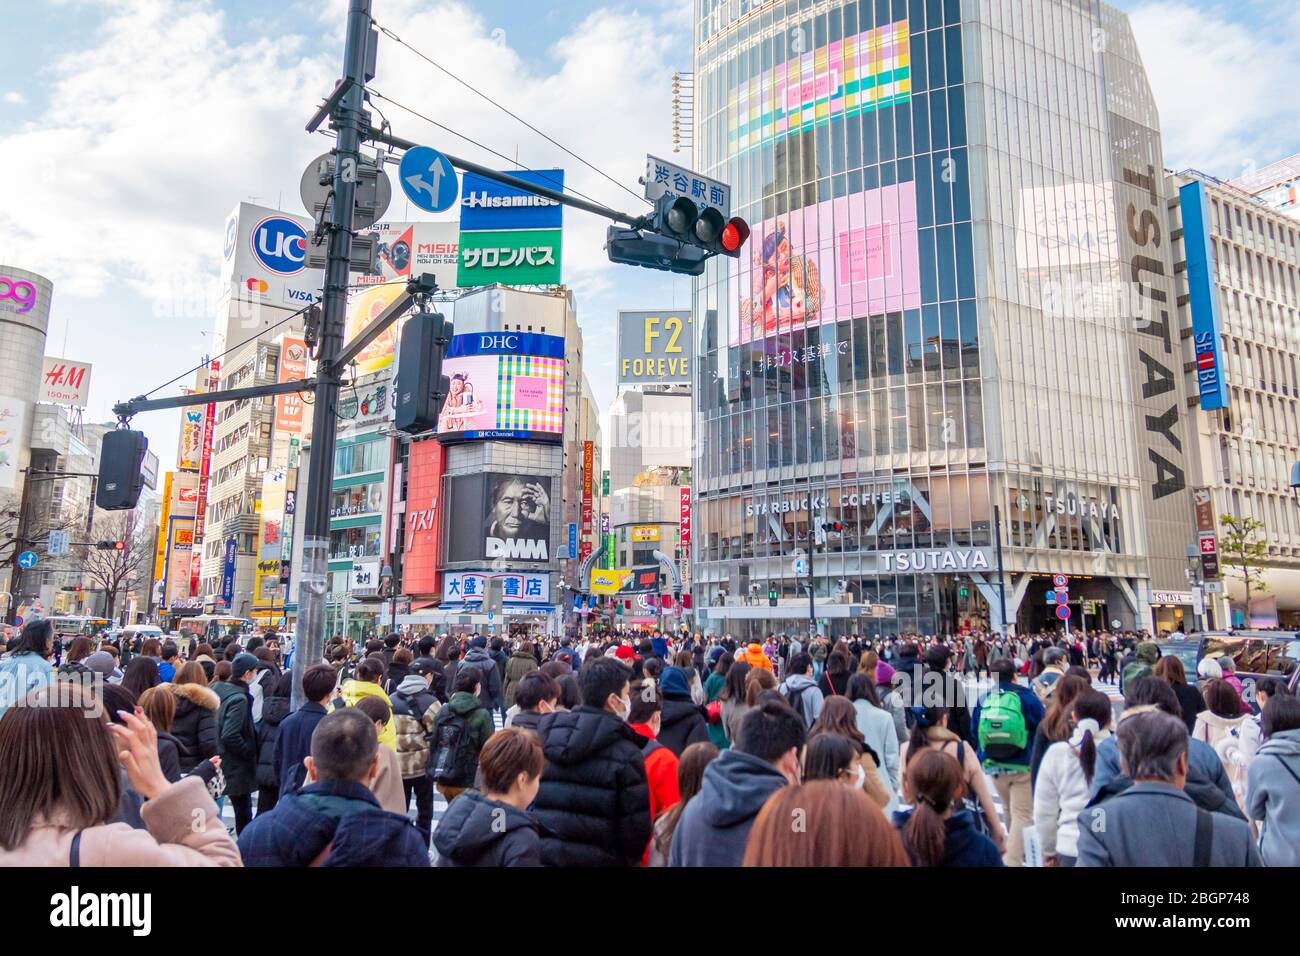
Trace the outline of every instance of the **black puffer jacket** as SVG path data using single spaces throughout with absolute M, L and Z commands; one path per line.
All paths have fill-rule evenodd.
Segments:
M 258 728 L 259 755 L 256 771 L 256 782 L 260 788 L 278 788 L 279 783 L 274 759 L 280 724 L 288 717 L 291 709 L 292 673 L 286 671 L 276 679 L 272 696 L 265 697 L 262 706 L 261 722 Z
M 661 728 L 657 737 L 658 742 L 679 757 L 688 746 L 697 742 L 705 742 L 709 740 L 706 712 L 703 708 L 693 703 L 691 699 L 665 694 L 662 704 Z
M 549 866 L 636 866 L 640 862 L 652 832 L 648 783 L 642 753 L 643 739 L 622 720 L 610 712 L 583 705 L 571 711 L 547 714 L 537 726 L 546 761 L 538 794 L 533 805 L 533 815 L 542 826 L 542 863 Z
M 162 685 L 176 696 L 176 711 L 171 733 L 178 745 L 181 774 L 188 774 L 201 762 L 217 755 L 217 735 L 216 714 L 219 708 L 219 697 L 211 689 L 195 684 L 166 683 Z
M 540 842 L 537 823 L 529 814 L 512 806 L 489 799 L 480 792 L 472 789 L 460 794 L 442 817 L 434 833 L 433 842 L 439 855 L 438 866 L 500 867 L 541 865 Z

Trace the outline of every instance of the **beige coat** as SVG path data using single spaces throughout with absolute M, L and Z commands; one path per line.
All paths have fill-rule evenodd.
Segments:
M 135 829 L 124 823 L 114 823 L 83 829 L 80 843 L 80 866 L 88 867 L 242 866 L 237 845 L 228 833 L 202 780 L 186 776 L 143 805 L 142 818 L 148 830 Z M 42 866 L 68 867 L 75 830 L 57 810 L 50 818 L 38 818 L 22 844 L 10 852 L 0 849 L 0 867 Z
M 407 804 L 400 764 L 397 753 L 387 745 L 381 744 L 379 748 L 380 772 L 371 786 L 372 792 L 384 810 L 405 815 Z

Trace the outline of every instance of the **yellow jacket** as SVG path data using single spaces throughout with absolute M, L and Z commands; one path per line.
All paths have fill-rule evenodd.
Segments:
M 377 684 L 352 678 L 345 681 L 340 689 L 340 694 L 346 706 L 355 706 L 362 698 L 373 696 L 382 698 L 391 707 L 391 701 L 385 691 Z M 390 714 L 390 718 L 379 737 L 379 743 L 396 750 L 397 740 L 395 724 Z

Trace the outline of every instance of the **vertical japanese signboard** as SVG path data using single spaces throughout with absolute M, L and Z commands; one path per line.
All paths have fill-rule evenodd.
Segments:
M 682 555 L 684 559 L 689 559 L 691 538 L 691 488 L 687 486 L 680 489 L 680 503 L 679 532 Z
M 190 597 L 199 596 L 199 582 L 201 569 L 206 519 L 207 494 L 216 414 L 216 403 L 207 403 L 206 408 L 200 462 L 194 526 L 194 547 L 191 558 Z M 210 367 L 207 389 L 209 393 L 218 391 L 220 381 L 220 360 L 212 359 Z
M 594 445 L 593 441 L 585 441 L 583 453 L 581 530 L 581 548 L 580 557 L 585 560 L 593 550 L 592 539 L 593 525 Z
M 1195 487 L 1192 492 L 1198 536 L 1198 543 L 1204 581 L 1219 579 L 1220 574 L 1212 491 L 1207 487 Z

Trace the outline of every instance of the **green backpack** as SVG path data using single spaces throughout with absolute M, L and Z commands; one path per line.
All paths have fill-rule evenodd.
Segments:
M 1015 691 L 992 691 L 980 705 L 980 716 L 977 731 L 980 747 L 985 757 L 985 765 L 1011 761 L 1022 757 L 1029 740 L 1029 736 L 1021 699 Z

